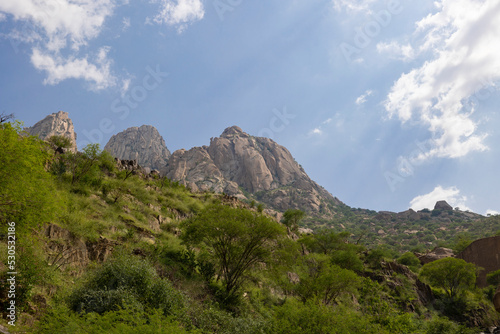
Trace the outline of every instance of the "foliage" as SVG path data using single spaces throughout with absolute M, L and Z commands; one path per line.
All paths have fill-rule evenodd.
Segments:
M 76 289 L 70 297 L 70 305 L 73 310 L 78 311 L 103 313 L 109 311 L 116 311 L 122 308 L 128 307 L 134 310 L 142 311 L 147 308 L 163 310 L 164 314 L 171 314 L 184 305 L 181 295 L 173 288 L 169 282 L 158 277 L 154 268 L 146 262 L 137 258 L 127 255 L 121 255 L 105 263 L 94 272 L 89 274 L 82 286 Z
M 286 226 L 292 231 L 297 231 L 300 222 L 306 213 L 302 211 L 297 209 L 288 209 L 288 210 L 284 212 L 283 216 L 282 223 Z
M 321 229 L 312 235 L 308 235 L 301 238 L 299 241 L 307 247 L 311 252 L 327 254 L 331 254 L 333 251 L 345 249 L 347 248 L 347 241 L 349 237 L 349 233 L 347 232 L 336 233 L 330 229 Z
M 21 129 L 21 123 L 0 123 L 0 220 L 17 222 L 16 229 L 18 233 L 36 224 L 51 219 L 57 201 L 51 176 L 45 171 L 45 165 L 49 157 L 48 153 L 44 150 L 42 141 L 35 137 L 26 135 Z
M 469 289 L 474 285 L 476 278 L 476 268 L 474 264 L 468 263 L 461 259 L 448 257 L 425 264 L 422 268 L 419 277 L 424 281 L 434 287 L 440 288 L 444 290 L 448 298 L 453 300 L 465 291 Z
M 209 252 L 213 252 L 213 260 L 216 267 L 218 276 L 222 280 L 227 296 L 231 297 L 236 294 L 250 270 L 258 263 L 265 263 L 269 258 L 275 247 L 277 238 L 284 233 L 282 226 L 265 216 L 253 213 L 247 210 L 220 205 L 211 205 L 194 218 L 184 222 L 182 226 L 184 231 L 182 237 L 187 244 L 194 245 L 202 244 L 207 247 Z
M 421 265 L 420 261 L 417 257 L 413 252 L 406 252 L 397 259 L 398 264 L 399 263 L 407 266 L 415 272 L 421 267 Z
M 498 287 L 500 284 L 500 269 L 492 272 L 491 272 L 486 275 L 487 283 L 496 287 Z
M 326 305 L 336 303 L 338 298 L 345 293 L 355 294 L 360 284 L 361 280 L 352 270 L 344 269 L 331 263 L 329 257 L 319 254 L 312 254 L 304 258 L 304 270 L 299 274 L 300 280 L 295 292 L 300 296 L 300 298 L 304 303 L 308 300 L 315 299 L 322 301 Z
M 129 309 L 124 309 L 107 312 L 101 315 L 94 313 L 80 314 L 73 312 L 64 306 L 60 306 L 53 309 L 43 318 L 39 327 L 35 333 L 40 334 L 76 334 L 99 333 L 122 334 L 168 334 L 201 333 L 195 330 L 189 331 L 183 328 L 182 325 L 170 318 L 164 317 L 161 311 L 157 310 L 145 312 L 140 312 Z
M 68 137 L 56 135 L 49 137 L 47 141 L 54 149 L 61 148 L 69 148 L 72 146 L 72 142 L 71 141 Z

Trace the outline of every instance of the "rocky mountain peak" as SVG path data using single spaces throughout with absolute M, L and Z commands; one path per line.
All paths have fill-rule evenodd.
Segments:
M 231 126 L 233 127 L 229 127 L 224 130 L 220 137 L 223 138 L 229 138 L 235 136 L 240 136 L 249 137 L 249 135 L 243 131 L 240 127 L 236 126 Z
M 40 139 L 45 140 L 55 135 L 67 137 L 71 140 L 72 145 L 70 149 L 76 151 L 77 147 L 76 144 L 76 140 L 77 136 L 74 130 L 73 122 L 69 117 L 68 112 L 60 111 L 47 116 L 44 119 L 38 122 L 34 126 L 25 128 L 25 130 L 31 135 L 38 136 Z
M 156 128 L 150 125 L 141 125 L 143 126 L 129 128 L 111 137 L 104 149 L 111 153 L 115 157 L 124 160 L 136 160 L 141 167 L 155 169 L 159 170 L 165 166 L 167 161 L 171 154 L 167 148 L 164 140 Z
M 203 191 L 207 190 L 225 193 L 243 199 L 255 199 L 265 203 L 270 207 L 279 211 L 285 211 L 289 209 L 300 209 L 319 216 L 333 216 L 335 207 L 342 203 L 313 181 L 309 177 L 292 156 L 286 148 L 267 138 L 250 136 L 237 126 L 233 126 L 224 130 L 220 137 L 212 138 L 209 146 L 196 147 L 189 150 L 179 150 L 173 153 L 165 168 L 161 170 L 162 174 L 173 180 L 180 181 L 195 191 Z

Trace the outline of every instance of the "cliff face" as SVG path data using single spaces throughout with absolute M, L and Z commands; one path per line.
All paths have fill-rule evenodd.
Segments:
M 70 149 L 74 151 L 77 149 L 76 142 L 77 137 L 74 128 L 72 120 L 69 117 L 67 112 L 60 111 L 49 115 L 31 127 L 24 128 L 31 135 L 38 136 L 40 139 L 45 140 L 55 135 L 67 137 L 71 140 L 72 145 Z
M 265 203 L 274 209 L 282 211 L 292 208 L 301 209 L 315 215 L 330 216 L 334 215 L 335 207 L 342 203 L 309 178 L 303 169 L 294 159 L 288 150 L 271 139 L 251 136 L 244 132 L 236 125 L 225 130 L 220 137 L 211 139 L 210 146 L 196 147 L 187 151 L 182 149 L 174 152 L 161 172 L 169 178 L 180 181 L 195 191 L 211 190 L 217 192 L 223 192 L 242 199 L 250 199 L 254 198 Z
M 115 157 L 124 160 L 136 160 L 141 167 L 147 167 L 159 170 L 166 165 L 167 161 L 171 154 L 167 148 L 164 140 L 155 127 L 148 125 L 144 125 L 140 127 L 131 127 L 111 137 L 104 149 L 108 151 Z

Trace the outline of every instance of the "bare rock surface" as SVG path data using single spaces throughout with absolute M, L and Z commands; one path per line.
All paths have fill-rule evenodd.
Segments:
M 477 278 L 477 285 L 482 288 L 487 286 L 486 275 L 489 273 L 500 269 L 500 236 L 496 236 L 479 239 L 473 242 L 458 255 L 457 257 L 484 269 L 479 272 Z
M 70 139 L 72 144 L 70 150 L 76 151 L 77 147 L 76 144 L 76 140 L 77 136 L 75 132 L 72 120 L 69 117 L 68 112 L 60 111 L 49 115 L 31 127 L 26 127 L 24 130 L 28 132 L 30 135 L 37 136 L 41 139 L 44 140 L 56 135 L 65 137 Z
M 159 170 L 165 166 L 167 161 L 171 154 L 167 148 L 164 140 L 155 127 L 148 125 L 144 125 L 140 127 L 132 127 L 112 136 L 104 148 L 116 158 L 124 160 L 136 160 L 141 167 Z
M 209 146 L 196 147 L 189 150 L 182 149 L 174 152 L 161 172 L 169 178 L 179 181 L 188 186 L 194 191 L 200 191 L 211 190 L 219 193 L 223 192 L 241 199 L 254 198 L 265 203 L 274 209 L 281 211 L 289 209 L 301 209 L 313 214 L 329 216 L 334 215 L 334 207 L 342 203 L 309 178 L 303 169 L 294 159 L 286 148 L 267 138 L 251 136 L 243 131 L 237 125 L 224 130 L 220 137 L 211 138 Z

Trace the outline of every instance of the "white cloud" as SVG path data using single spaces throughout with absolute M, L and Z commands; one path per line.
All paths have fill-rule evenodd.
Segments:
M 370 11 L 371 4 L 377 1 L 378 0 L 333 0 L 333 8 L 337 11 L 339 12 L 343 10 L 350 12 L 353 12 Z
M 491 216 L 496 215 L 500 215 L 500 212 L 493 210 L 489 209 L 486 211 L 486 215 L 493 215 Z
M 373 91 L 371 90 L 366 90 L 365 93 L 358 97 L 355 102 L 357 105 L 361 105 L 365 103 L 367 101 L 367 97 L 371 96 L 373 93 Z
M 5 14 L 1 13 L 0 14 L 0 22 L 4 21 L 5 19 L 6 21 L 7 16 Z
M 437 201 L 444 200 L 450 205 L 454 208 L 459 207 L 461 211 L 471 210 L 466 205 L 467 197 L 460 194 L 460 190 L 455 187 L 444 188 L 438 185 L 434 190 L 427 194 L 418 196 L 413 199 L 410 203 L 410 207 L 415 210 L 421 210 L 425 208 L 432 210 L 434 207 Z
M 49 53 L 45 53 L 37 48 L 34 49 L 31 57 L 31 61 L 35 68 L 47 72 L 47 77 L 44 81 L 44 84 L 54 85 L 66 79 L 83 79 L 90 83 L 91 90 L 101 90 L 115 85 L 115 79 L 110 73 L 111 62 L 107 57 L 107 53 L 110 48 L 104 47 L 99 50 L 95 63 L 89 62 L 88 57 L 78 58 L 67 58 L 55 56 Z
M 113 0 L 68 0 L 48 1 L 26 0 L 2 0 L 0 4 L 0 12 L 10 15 L 19 23 L 20 27 L 17 27 L 8 34 L 10 38 L 29 44 L 32 49 L 31 63 L 37 68 L 46 72 L 48 77 L 44 80 L 44 84 L 55 84 L 70 78 L 88 80 L 92 89 L 102 89 L 114 85 L 116 79 L 112 74 L 109 68 L 110 61 L 106 59 L 108 48 L 104 47 L 99 50 L 93 64 L 88 57 L 79 55 L 81 48 L 88 45 L 89 41 L 97 37 L 102 29 L 106 18 L 112 15 L 115 5 Z
M 152 20 L 159 25 L 163 23 L 170 26 L 176 26 L 179 33 L 180 33 L 186 29 L 189 23 L 201 20 L 204 16 L 204 8 L 201 0 L 160 0 L 160 9 L 157 15 Z M 158 2 L 157 0 L 153 0 L 152 2 Z
M 321 135 L 323 132 L 320 128 L 316 128 L 312 130 L 311 133 L 317 135 Z
M 395 41 L 391 41 L 390 43 L 383 42 L 377 43 L 377 51 L 382 54 L 384 53 L 389 55 L 391 58 L 405 61 L 409 61 L 415 58 L 415 51 L 409 43 L 405 45 L 400 44 Z
M 470 0 L 442 0 L 437 3 L 439 11 L 426 17 L 417 23 L 416 35 L 421 35 L 420 43 L 411 47 L 420 53 L 432 52 L 433 56 L 422 65 L 403 75 L 395 82 L 385 102 L 385 108 L 390 116 L 396 116 L 403 122 L 415 120 L 427 125 L 434 138 L 434 147 L 424 154 L 422 158 L 441 157 L 456 158 L 464 156 L 471 152 L 488 150 L 484 142 L 487 135 L 478 133 L 478 125 L 472 118 L 475 102 L 484 98 L 483 90 L 488 89 L 496 89 L 495 82 L 500 79 L 500 24 L 500 2 L 493 0 L 478 1 Z M 467 108 L 467 103 L 472 99 L 472 108 Z

